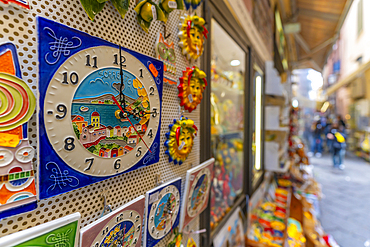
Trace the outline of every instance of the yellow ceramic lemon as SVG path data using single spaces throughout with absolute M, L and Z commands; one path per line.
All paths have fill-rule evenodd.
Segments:
M 144 4 L 141 9 L 140 14 L 141 18 L 145 20 L 147 22 L 149 22 L 153 20 L 152 5 L 152 4 L 148 2 Z

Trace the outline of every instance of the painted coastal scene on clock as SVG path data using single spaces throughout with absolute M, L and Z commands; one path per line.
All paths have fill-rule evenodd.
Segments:
M 189 209 L 195 211 L 199 206 L 203 206 L 203 204 L 207 196 L 208 188 L 209 186 L 208 181 L 207 174 L 203 174 L 199 179 L 196 184 L 194 188 L 194 190 L 191 196 L 190 206 L 192 207 Z
M 145 135 L 150 119 L 150 104 L 147 92 L 143 85 L 136 76 L 127 71 L 123 70 L 123 82 L 122 89 L 124 101 L 123 103 L 124 117 L 120 116 L 120 112 L 112 97 L 115 97 L 118 102 L 120 101 L 121 79 L 119 68 L 103 68 L 92 73 L 85 78 L 81 83 L 74 96 L 72 103 L 72 107 L 71 120 L 76 137 L 86 150 L 95 155 L 105 158 L 109 158 L 123 156 L 133 150 L 137 144 L 141 141 L 139 135 Z
M 159 230 L 165 230 L 167 226 L 169 220 L 172 220 L 172 216 L 171 213 L 176 207 L 176 198 L 174 194 L 172 193 L 168 193 L 163 196 L 157 207 L 154 219 L 154 223 L 158 231 Z

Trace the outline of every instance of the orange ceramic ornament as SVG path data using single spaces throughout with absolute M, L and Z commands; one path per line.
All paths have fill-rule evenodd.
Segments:
M 194 66 L 191 68 L 187 68 L 184 72 L 183 70 L 183 75 L 180 79 L 180 83 L 178 87 L 179 94 L 178 95 L 181 101 L 180 104 L 182 106 L 191 113 L 201 102 L 203 97 L 203 93 L 207 85 L 206 75 L 204 71 L 200 70 L 198 67 Z

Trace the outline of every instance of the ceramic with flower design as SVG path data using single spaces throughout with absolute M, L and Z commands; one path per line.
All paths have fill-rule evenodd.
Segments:
M 0 44 L 0 219 L 5 217 L 35 209 L 37 207 L 35 181 L 34 172 L 32 162 L 35 153 L 28 140 L 28 122 L 34 112 L 36 104 L 36 99 L 28 85 L 21 78 L 21 72 L 18 60 L 17 51 L 15 45 L 11 43 Z
M 166 138 L 165 145 L 167 149 L 165 152 L 169 157 L 169 162 L 173 162 L 180 165 L 186 160 L 192 150 L 193 142 L 198 130 L 194 123 L 194 121 L 182 116 L 179 120 L 174 119 L 173 124 L 170 124 L 169 127 L 170 131 L 166 133 Z
M 179 45 L 182 49 L 182 54 L 185 55 L 188 60 L 192 59 L 196 60 L 203 54 L 204 48 L 204 43 L 207 38 L 208 31 L 205 27 L 205 20 L 201 17 L 197 16 L 196 14 L 190 15 L 185 14 L 180 18 L 179 31 L 178 36 L 180 40 Z
M 206 75 L 204 71 L 200 70 L 198 67 L 194 66 L 191 68 L 187 68 L 183 71 L 183 75 L 180 79 L 180 84 L 178 85 L 178 89 L 179 93 L 178 96 L 181 100 L 180 105 L 184 107 L 184 109 L 189 111 L 191 113 L 201 102 L 203 97 L 203 93 L 207 85 Z

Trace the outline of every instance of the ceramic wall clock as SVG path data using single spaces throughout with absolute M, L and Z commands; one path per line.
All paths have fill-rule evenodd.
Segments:
M 36 98 L 26 82 L 21 79 L 21 74 L 16 47 L 11 43 L 0 44 L 0 145 L 0 219 L 6 217 L 35 209 L 37 207 L 36 200 L 36 192 L 34 172 L 32 161 L 35 153 L 28 140 L 28 122 L 34 112 L 36 104 Z
M 142 29 L 147 33 L 149 32 L 149 28 L 152 21 L 158 20 L 161 21 L 166 22 L 167 20 L 162 10 L 156 3 L 151 0 L 140 0 L 139 2 L 134 9 L 136 11 L 137 15 L 137 20 Z
M 220 230 L 216 237 L 214 238 L 213 242 L 213 246 L 215 247 L 238 246 L 245 246 L 244 229 L 243 218 L 243 214 L 239 206 L 232 214 L 229 218 L 225 224 Z
M 189 11 L 190 7 L 194 10 L 204 1 L 202 0 L 184 0 L 187 11 L 188 9 Z
M 89 18 L 93 21 L 96 15 L 100 12 L 101 12 L 105 5 L 108 0 L 80 0 L 81 3 L 85 11 Z M 110 1 L 119 13 L 120 14 L 123 19 L 129 8 L 129 0 L 110 0 Z
M 205 20 L 195 14 L 191 15 L 184 14 L 180 19 L 181 21 L 179 25 L 179 30 L 178 36 L 180 40 L 179 45 L 182 49 L 182 54 L 185 55 L 188 60 L 192 59 L 196 60 L 203 54 L 204 48 L 204 42 L 207 37 L 208 31 L 205 27 Z
M 159 5 L 159 6 L 163 12 L 165 16 L 165 21 L 163 22 L 167 22 L 169 15 L 173 10 L 177 9 L 181 10 L 185 8 L 184 7 L 183 0 L 160 0 Z
M 187 68 L 183 71 L 183 75 L 180 79 L 180 84 L 178 85 L 178 89 L 179 93 L 178 96 L 181 100 L 180 105 L 184 107 L 184 109 L 189 111 L 190 113 L 200 104 L 203 97 L 203 93 L 207 85 L 206 75 L 204 71 L 200 70 L 198 67 L 194 66 L 191 68 Z
M 80 235 L 80 247 L 102 246 L 106 247 L 113 246 L 136 247 L 141 246 L 141 236 L 145 202 L 145 196 L 141 196 L 124 205 L 89 225 L 81 229 Z
M 170 124 L 169 127 L 170 131 L 165 134 L 167 139 L 164 144 L 167 149 L 165 152 L 169 157 L 169 162 L 173 162 L 180 165 L 186 160 L 190 153 L 192 149 L 193 145 L 193 141 L 196 135 L 198 130 L 194 123 L 194 121 L 182 116 L 179 120 L 174 119 L 173 124 Z
M 164 76 L 163 81 L 168 83 L 172 85 L 177 85 L 176 68 L 176 57 L 175 53 L 174 44 L 172 41 L 169 45 L 169 43 L 167 43 L 162 34 L 163 33 L 158 33 L 157 40 L 155 45 L 156 57 L 164 63 Z
M 160 128 L 163 79 L 163 63 L 157 60 L 105 41 L 44 18 L 38 17 L 39 47 L 39 104 L 40 133 L 39 148 L 44 151 L 39 156 L 39 172 L 40 198 L 45 198 L 91 184 L 108 178 L 114 175 L 129 171 L 158 162 L 159 158 Z
M 155 245 L 163 238 L 169 233 L 173 232 L 174 228 L 178 226 L 179 222 L 180 209 L 181 191 L 181 177 L 157 187 L 151 190 L 146 193 L 146 205 L 144 239 L 144 246 L 151 247 Z
M 15 247 L 43 246 L 58 247 L 77 247 L 78 243 L 80 224 L 80 213 L 75 213 L 34 227 L 25 230 L 8 235 L 4 237 L 0 238 L 0 246 Z
M 187 171 L 186 177 L 184 194 L 184 198 L 182 202 L 182 209 L 180 221 L 180 232 L 196 217 L 207 208 L 209 198 L 209 194 L 213 173 L 214 158 L 213 158 Z
M 21 7 L 28 10 L 30 9 L 30 4 L 29 0 L 0 0 L 0 6 L 3 5 L 13 5 L 17 7 Z

